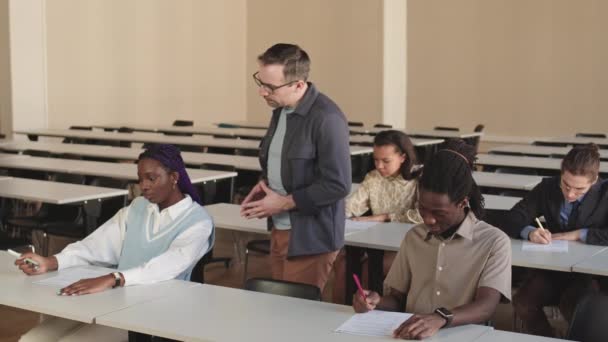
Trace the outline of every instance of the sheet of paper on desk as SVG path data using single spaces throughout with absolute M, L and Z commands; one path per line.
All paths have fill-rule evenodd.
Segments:
M 335 330 L 337 332 L 368 336 L 392 336 L 393 331 L 402 323 L 412 316 L 411 314 L 398 312 L 391 312 L 376 310 L 361 314 L 355 314 L 348 320 Z
M 81 267 L 79 266 L 61 270 L 56 276 L 33 282 L 35 284 L 55 287 L 62 288 L 67 286 L 82 279 L 93 278 L 109 274 L 112 270 L 105 268 L 86 266 Z
M 351 234 L 357 232 L 363 231 L 368 229 L 374 226 L 379 224 L 379 222 L 371 221 L 353 221 L 355 220 L 346 219 L 345 228 L 345 235 Z
M 568 240 L 553 240 L 548 244 L 538 244 L 527 241 L 524 241 L 522 245 L 522 251 L 534 251 L 547 252 L 568 253 Z

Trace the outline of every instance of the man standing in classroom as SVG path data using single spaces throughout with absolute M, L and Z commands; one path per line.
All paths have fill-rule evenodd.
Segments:
M 338 252 L 344 244 L 345 210 L 344 198 L 348 195 L 351 185 L 351 167 L 349 145 L 349 131 L 346 117 L 335 103 L 309 82 L 310 60 L 307 53 L 297 45 L 287 44 L 275 44 L 258 57 L 258 71 L 253 75 L 259 94 L 273 110 L 269 128 L 260 145 L 260 161 L 263 171 L 263 178 L 251 191 L 242 203 L 241 215 L 248 218 L 268 218 L 268 226 L 271 231 L 271 270 L 274 279 L 311 284 L 323 290 Z

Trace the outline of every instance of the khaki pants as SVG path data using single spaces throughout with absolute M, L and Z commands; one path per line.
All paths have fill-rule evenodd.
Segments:
M 287 258 L 290 230 L 278 230 L 273 228 L 271 234 L 271 245 L 270 254 L 272 277 L 274 279 L 316 285 L 322 292 L 331 272 L 334 261 L 339 251 L 336 251 L 314 255 L 300 256 Z
M 50 316 L 41 323 L 29 331 L 20 338 L 19 342 L 78 342 L 82 341 L 93 342 L 117 342 L 128 341 L 128 331 L 92 324 L 87 324 L 80 322 Z

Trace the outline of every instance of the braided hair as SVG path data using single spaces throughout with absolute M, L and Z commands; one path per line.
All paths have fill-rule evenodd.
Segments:
M 433 155 L 425 164 L 422 175 L 420 179 L 420 185 L 424 190 L 437 193 L 447 194 L 451 202 L 458 203 L 468 197 L 469 207 L 478 218 L 483 217 L 484 207 L 484 200 L 480 190 L 473 178 L 472 173 L 473 166 L 476 158 L 474 147 L 467 144 L 461 139 L 453 139 L 446 142 L 446 147 Z
M 158 161 L 169 172 L 177 172 L 179 176 L 177 186 L 181 192 L 190 196 L 192 200 L 202 205 L 202 202 L 198 193 L 192 184 L 190 179 L 186 171 L 184 163 L 178 148 L 173 145 L 167 144 L 154 144 L 147 148 L 144 152 L 139 155 L 138 160 L 139 161 L 143 159 L 152 159 Z

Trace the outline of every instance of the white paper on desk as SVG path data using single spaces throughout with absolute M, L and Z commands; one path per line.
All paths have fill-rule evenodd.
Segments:
M 111 270 L 104 268 L 85 266 L 81 267 L 79 266 L 62 270 L 56 276 L 33 282 L 35 284 L 55 287 L 62 288 L 72 284 L 82 279 L 93 278 L 109 274 Z
M 358 221 L 347 219 L 346 218 L 345 227 L 345 235 L 347 235 L 358 232 L 366 230 L 374 226 L 379 224 L 379 222 L 371 221 Z
M 412 316 L 412 314 L 397 312 L 392 312 L 375 310 L 360 314 L 355 314 L 348 320 L 335 330 L 337 332 L 368 336 L 392 336 L 394 330 L 402 323 Z
M 541 244 L 533 243 L 528 241 L 524 241 L 522 245 L 522 251 L 534 251 L 547 252 L 568 253 L 568 240 L 553 240 L 548 244 Z

